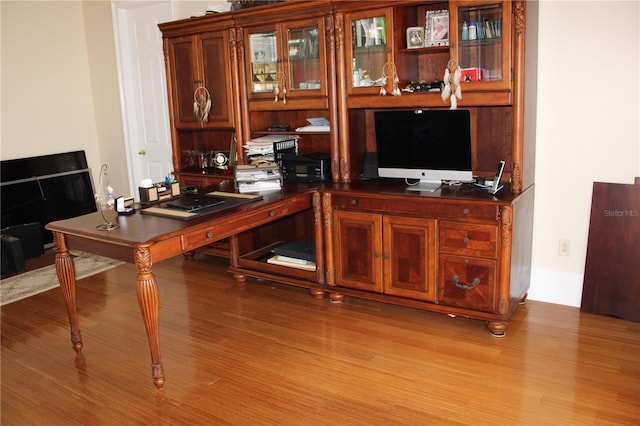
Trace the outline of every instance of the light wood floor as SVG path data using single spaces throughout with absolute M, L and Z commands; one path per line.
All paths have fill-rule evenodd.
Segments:
M 341 305 L 314 299 L 303 289 L 252 280 L 242 285 L 229 278 L 222 261 L 207 257 L 190 260 L 179 257 L 153 266 L 160 286 L 160 334 L 166 377 L 165 389 L 157 391 L 151 381 L 149 349 L 136 298 L 134 265 L 125 265 L 78 281 L 79 316 L 85 347 L 78 357 L 71 348 L 66 312 L 58 289 L 2 307 L 1 425 L 264 425 L 640 425 L 640 324 L 581 312 L 576 308 L 530 301 L 516 312 L 506 338 L 492 338 L 482 322 L 349 298 Z

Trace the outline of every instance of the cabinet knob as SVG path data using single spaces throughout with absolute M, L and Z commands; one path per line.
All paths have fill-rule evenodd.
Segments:
M 351 205 L 355 205 L 357 204 L 357 200 L 355 199 L 353 199 L 350 201 Z
M 467 244 L 471 241 L 470 240 L 468 237 L 465 237 L 463 240 L 464 243 Z
M 469 210 L 468 208 L 464 208 L 463 210 L 463 214 L 467 215 L 468 213 L 469 215 Z
M 210 231 L 209 230 L 206 234 L 207 239 L 208 238 L 212 238 L 213 237 L 213 233 Z
M 276 212 L 272 210 L 269 212 L 269 216 L 272 217 L 274 217 L 276 214 Z

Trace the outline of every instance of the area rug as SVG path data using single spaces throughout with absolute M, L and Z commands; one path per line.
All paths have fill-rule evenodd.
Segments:
M 58 287 L 59 283 L 56 272 L 55 265 L 51 265 L 12 277 L 0 280 L 0 306 L 26 298 L 49 290 Z M 81 252 L 72 254 L 76 255 L 74 259 L 76 275 L 76 280 L 78 280 L 121 265 L 123 262 L 108 258 L 88 253 Z

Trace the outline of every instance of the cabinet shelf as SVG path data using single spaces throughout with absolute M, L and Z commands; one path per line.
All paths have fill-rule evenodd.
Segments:
M 445 46 L 433 46 L 429 47 L 409 48 L 398 49 L 398 51 L 402 53 L 416 54 L 429 53 L 427 54 L 435 53 L 448 52 L 450 47 L 449 44 Z
M 463 40 L 459 41 L 459 45 L 461 48 L 481 46 L 486 46 L 499 45 L 503 42 L 501 37 L 497 37 L 495 38 L 491 38 L 472 40 Z

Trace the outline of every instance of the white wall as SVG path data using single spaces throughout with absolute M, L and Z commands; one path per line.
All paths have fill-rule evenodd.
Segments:
M 592 187 L 594 181 L 632 184 L 635 176 L 640 176 L 640 110 L 639 105 L 640 1 L 544 1 L 539 3 L 539 29 L 536 166 L 536 194 L 535 201 L 531 299 L 576 306 L 580 305 L 588 235 Z M 561 238 L 571 240 L 571 256 L 558 256 L 558 245 Z
M 0 0 L 1 30 L 2 113 L 1 118 L 0 159 L 4 160 L 80 150 L 84 150 L 96 186 L 101 163 L 109 163 L 111 184 L 116 188 L 129 188 L 124 151 L 110 7 L 109 1 L 18 1 Z

